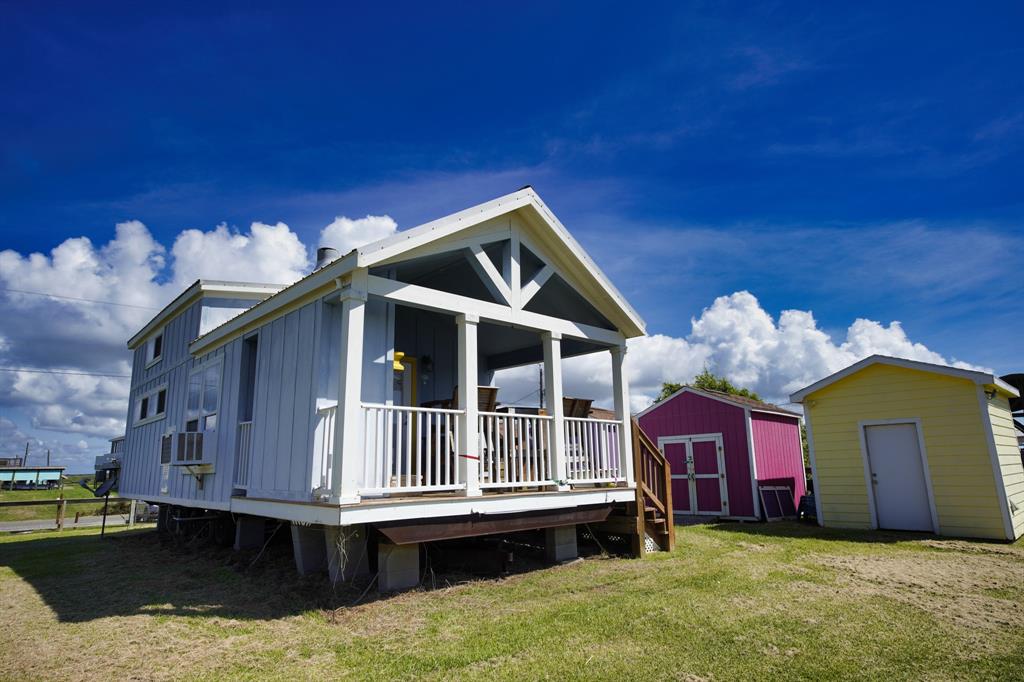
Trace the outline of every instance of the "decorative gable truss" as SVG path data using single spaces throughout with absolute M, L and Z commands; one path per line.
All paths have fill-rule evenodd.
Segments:
M 419 307 L 473 312 L 487 318 L 539 329 L 549 329 L 551 318 L 571 323 L 564 331 L 570 336 L 613 344 L 643 333 L 642 322 L 630 308 L 622 306 L 619 293 L 611 287 L 575 241 L 567 243 L 524 211 L 515 210 L 454 232 L 399 251 L 371 246 L 360 249 L 360 265 L 368 268 L 367 293 Z M 579 276 L 596 270 L 598 277 Z

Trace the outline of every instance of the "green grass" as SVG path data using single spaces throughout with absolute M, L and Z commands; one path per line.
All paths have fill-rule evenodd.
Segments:
M 0 507 L 0 522 L 25 520 L 48 519 L 55 519 L 57 510 L 57 501 L 62 493 L 66 499 L 94 499 L 92 494 L 74 482 L 66 482 L 63 488 L 32 490 L 0 490 L 0 502 L 44 500 L 52 500 L 54 505 L 39 505 L 20 507 Z M 82 504 L 68 505 L 67 513 L 72 519 L 77 511 L 87 515 L 102 513 L 102 499 L 95 506 Z M 112 493 L 111 499 L 116 498 L 116 493 Z
M 255 566 L 230 551 L 161 545 L 153 532 L 118 531 L 101 542 L 93 530 L 0 537 L 0 625 L 17 634 L 0 652 L 0 678 L 137 677 L 152 679 L 743 679 L 1002 679 L 1019 677 L 1024 669 L 1024 616 L 1020 605 L 1024 576 L 1024 546 L 923 539 L 919 536 L 828 531 L 792 524 L 679 527 L 677 551 L 640 560 L 603 558 L 383 598 L 371 594 L 354 606 L 363 586 L 343 586 L 336 591 L 322 578 L 297 578 L 291 566 L 289 545 L 272 546 Z

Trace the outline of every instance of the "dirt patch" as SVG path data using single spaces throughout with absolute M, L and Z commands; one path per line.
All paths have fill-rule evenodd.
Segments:
M 921 544 L 937 549 L 974 554 L 981 554 L 1012 557 L 1024 559 L 1024 546 L 1012 545 L 1001 545 L 986 543 L 971 542 L 962 540 L 935 540 L 923 540 Z
M 984 634 L 1007 628 L 1024 628 L 1024 605 L 997 596 L 1002 590 L 1013 590 L 1024 584 L 1024 563 L 995 553 L 978 552 L 973 554 L 928 554 L 885 556 L 818 556 L 815 561 L 838 571 L 838 583 L 834 586 L 801 582 L 801 589 L 861 596 L 890 598 L 923 610 L 948 623 L 977 634 L 976 642 L 987 649 L 993 639 Z

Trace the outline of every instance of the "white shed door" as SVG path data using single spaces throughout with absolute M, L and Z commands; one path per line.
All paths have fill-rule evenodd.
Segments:
M 865 425 L 865 434 L 878 528 L 897 530 L 933 531 L 927 488 L 919 445 L 916 424 Z

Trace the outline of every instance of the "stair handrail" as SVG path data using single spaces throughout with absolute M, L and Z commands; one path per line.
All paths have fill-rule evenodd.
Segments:
M 632 418 L 634 468 L 637 485 L 637 497 L 638 531 L 645 530 L 645 511 L 648 501 L 665 516 L 668 531 L 666 551 L 672 551 L 675 543 L 675 534 L 672 529 L 672 512 L 671 467 L 669 462 L 654 443 L 641 428 L 637 420 Z

